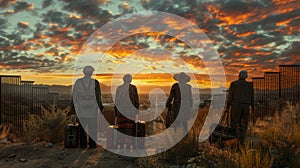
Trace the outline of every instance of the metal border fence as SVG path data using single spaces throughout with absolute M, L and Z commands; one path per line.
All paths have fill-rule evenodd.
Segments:
M 32 114 L 41 115 L 41 106 L 48 107 L 48 103 L 53 103 L 54 98 L 58 99 L 59 95 L 56 93 L 49 93 L 49 87 L 34 85 L 34 81 L 22 81 L 21 76 L 7 75 L 0 75 L 0 124 L 11 124 L 18 127 L 21 129 L 23 121 L 27 118 L 28 114 Z M 263 77 L 252 77 L 255 94 L 255 117 L 263 117 L 274 113 L 277 109 L 281 108 L 282 102 L 289 102 L 294 105 L 300 101 L 300 65 L 279 65 L 279 72 L 265 72 Z
M 267 115 L 271 115 L 275 113 L 278 109 L 282 108 L 283 104 L 286 102 L 293 104 L 299 103 L 300 99 L 300 65 L 279 65 L 279 72 L 265 72 L 263 77 L 252 77 L 255 94 L 255 109 L 257 117 L 263 117 Z
M 300 99 L 300 65 L 279 65 L 280 77 L 280 94 L 282 99 L 286 101 L 288 101 L 292 103 L 297 103 Z
M 21 81 L 21 77 L 19 76 L 1 75 L 0 78 L 1 85 L 0 92 L 0 100 L 1 104 L 0 111 L 1 109 L 0 120 L 0 124 L 5 123 L 9 123 L 16 124 L 17 120 L 16 116 L 21 113 L 21 96 L 19 87 L 18 87 Z
M 48 106 L 48 104 L 54 101 L 49 99 L 55 96 L 58 98 L 58 93 L 49 93 L 49 87 L 45 86 L 34 85 L 34 81 L 22 81 L 21 76 L 7 75 L 0 75 L 0 124 L 9 124 L 13 126 L 15 131 L 21 131 L 22 129 L 23 121 L 27 119 L 29 114 L 41 115 L 42 111 L 41 107 L 44 106 L 46 109 Z

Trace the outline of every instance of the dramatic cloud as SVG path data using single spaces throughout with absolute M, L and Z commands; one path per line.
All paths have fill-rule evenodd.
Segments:
M 24 10 L 33 10 L 34 8 L 34 4 L 31 4 L 27 2 L 23 1 L 17 1 L 14 5 L 14 6 L 13 8 L 15 12 L 18 12 Z
M 72 12 L 76 12 L 82 15 L 82 17 L 89 19 L 94 19 L 104 21 L 109 21 L 112 17 L 110 13 L 106 10 L 102 10 L 99 6 L 103 3 L 101 1 L 93 0 L 80 0 L 76 1 L 70 0 L 63 0 L 67 3 L 66 4 L 64 7 L 65 10 L 68 10 Z
M 191 1 L 173 0 L 136 0 L 126 1 L 98 0 L 51 0 L 33 1 L 0 0 L 0 58 L 1 73 L 20 70 L 30 72 L 57 72 L 72 73 L 74 64 L 78 54 L 85 43 L 96 30 L 113 19 L 123 15 L 147 10 L 168 12 L 186 18 L 201 29 L 209 37 L 223 62 L 228 79 L 233 79 L 238 73 L 240 69 L 248 69 L 250 77 L 260 76 L 266 71 L 277 71 L 277 64 L 300 64 L 299 46 L 300 38 L 300 0 L 259 0 L 255 1 L 249 0 L 195 0 Z M 107 66 L 102 67 L 103 72 L 113 73 L 113 66 L 133 61 L 135 65 L 140 65 L 154 72 L 163 69 L 174 71 L 181 68 L 182 64 L 173 60 L 180 59 L 193 69 L 205 73 L 205 67 L 200 56 L 195 54 L 190 47 L 178 38 L 168 36 L 167 25 L 180 30 L 185 26 L 171 19 L 159 20 L 159 18 L 152 18 L 143 20 L 144 26 L 136 28 L 131 24 L 124 24 L 120 27 L 115 27 L 105 36 L 113 39 L 131 28 L 136 35 L 125 38 L 113 45 L 106 54 Z M 100 36 L 95 41 L 95 50 L 101 54 L 101 48 L 105 47 L 105 42 Z M 150 21 L 154 22 L 161 21 L 161 33 L 155 33 L 151 32 L 156 25 L 149 25 Z M 205 41 L 201 41 L 204 45 L 195 44 L 201 46 L 202 52 L 211 53 L 211 48 L 205 45 Z M 181 37 L 192 37 L 196 34 L 188 30 L 192 33 L 182 33 Z M 213 64 L 213 58 L 208 64 Z M 125 60 L 130 57 L 131 61 Z
M 42 4 L 42 7 L 45 8 L 49 7 L 51 4 L 52 6 L 53 0 L 44 0 Z
M 15 3 L 17 1 L 15 0 L 0 0 L 0 7 L 6 7 L 10 5 Z
M 20 21 L 22 22 L 18 22 L 18 27 L 21 28 L 27 28 L 31 25 L 27 22 L 26 22 Z

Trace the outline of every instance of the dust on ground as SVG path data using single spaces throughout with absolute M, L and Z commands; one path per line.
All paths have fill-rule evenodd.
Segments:
M 101 147 L 95 149 L 67 148 L 67 149 L 62 145 L 48 145 L 44 143 L 40 144 L 29 145 L 22 143 L 13 143 L 9 144 L 0 144 L 0 167 L 18 168 L 22 167 L 23 168 L 30 168 L 34 167 L 38 168 L 67 167 L 84 167 L 82 168 L 95 167 L 107 168 L 114 167 L 134 167 L 135 158 L 121 156 L 110 152 L 106 150 Z

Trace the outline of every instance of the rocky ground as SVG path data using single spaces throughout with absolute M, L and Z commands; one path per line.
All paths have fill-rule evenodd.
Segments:
M 0 167 L 20 168 L 33 167 L 39 168 L 66 167 L 108 167 L 106 168 L 115 167 L 134 167 L 134 158 L 121 157 L 115 154 L 109 152 L 100 147 L 95 149 L 78 149 L 80 148 L 72 149 L 65 149 L 62 145 L 42 144 L 28 145 L 20 143 L 14 144 L 1 144 L 0 147 L 1 150 L 0 155 Z
M 194 168 L 204 167 L 202 168 L 220 167 L 219 162 L 220 164 L 225 157 L 235 157 L 233 153 L 228 150 L 221 150 L 211 145 L 207 142 L 196 145 L 199 148 L 194 156 L 187 157 L 183 159 L 185 161 L 178 161 L 170 157 L 167 152 L 152 156 L 143 158 L 134 158 L 121 156 L 110 152 L 100 147 L 93 149 L 82 149 L 78 148 L 72 149 L 66 149 L 63 144 L 54 144 L 43 142 L 31 145 L 23 143 L 14 143 L 2 141 L 2 144 L 0 141 L 0 167 L 18 168 L 20 167 L 24 168 L 29 167 L 43 168 L 62 167 L 81 167 L 86 168 L 91 167 L 112 168 L 116 168 L 120 167 L 124 168 L 147 167 L 153 167 Z M 153 133 L 158 133 L 164 129 L 161 122 L 155 122 L 153 126 L 156 128 Z
M 112 168 L 125 167 L 123 168 L 140 167 L 153 167 L 151 166 L 160 167 L 197 168 L 204 167 L 202 168 L 219 167 L 222 162 L 223 156 L 230 157 L 235 157 L 234 153 L 230 152 L 227 150 L 220 150 L 205 143 L 201 144 L 197 155 L 186 159 L 187 163 L 181 163 L 167 162 L 169 160 L 160 156 L 156 157 L 154 156 L 146 158 L 133 158 L 121 156 L 107 151 L 100 147 L 93 149 L 66 149 L 61 145 L 55 145 L 44 143 L 29 145 L 21 143 L 12 143 L 10 144 L 0 144 L 1 153 L 0 154 L 0 167 L 18 168 L 20 167 L 24 168 L 29 167 L 43 168 L 62 167 L 82 167 L 86 168 L 91 167 Z

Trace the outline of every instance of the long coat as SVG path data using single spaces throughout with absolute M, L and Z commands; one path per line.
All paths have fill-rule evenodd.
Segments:
M 115 101 L 115 105 L 116 115 L 118 115 L 122 116 L 123 115 L 119 113 L 121 112 L 132 117 L 135 117 L 135 114 L 138 114 L 139 104 L 139 99 L 137 89 L 135 85 L 125 83 L 119 86 L 118 87 L 116 91 Z
M 95 79 L 86 77 L 84 77 L 77 80 L 76 81 L 73 87 L 73 91 L 72 95 L 71 106 L 76 112 L 78 117 L 82 117 L 93 118 L 98 116 L 98 107 L 101 111 L 103 110 L 103 106 L 101 98 L 101 91 L 99 82 Z M 90 107 L 84 107 L 80 106 L 80 103 L 82 95 L 87 92 L 93 93 L 90 95 L 90 99 L 94 101 Z
M 175 119 L 180 112 L 179 120 L 189 120 L 191 116 L 191 109 L 193 105 L 193 100 L 192 96 L 191 87 L 189 84 L 185 83 L 176 83 L 174 84 L 173 84 L 171 89 L 170 91 L 170 95 L 166 103 L 166 107 L 170 107 L 173 112 L 174 117 Z

